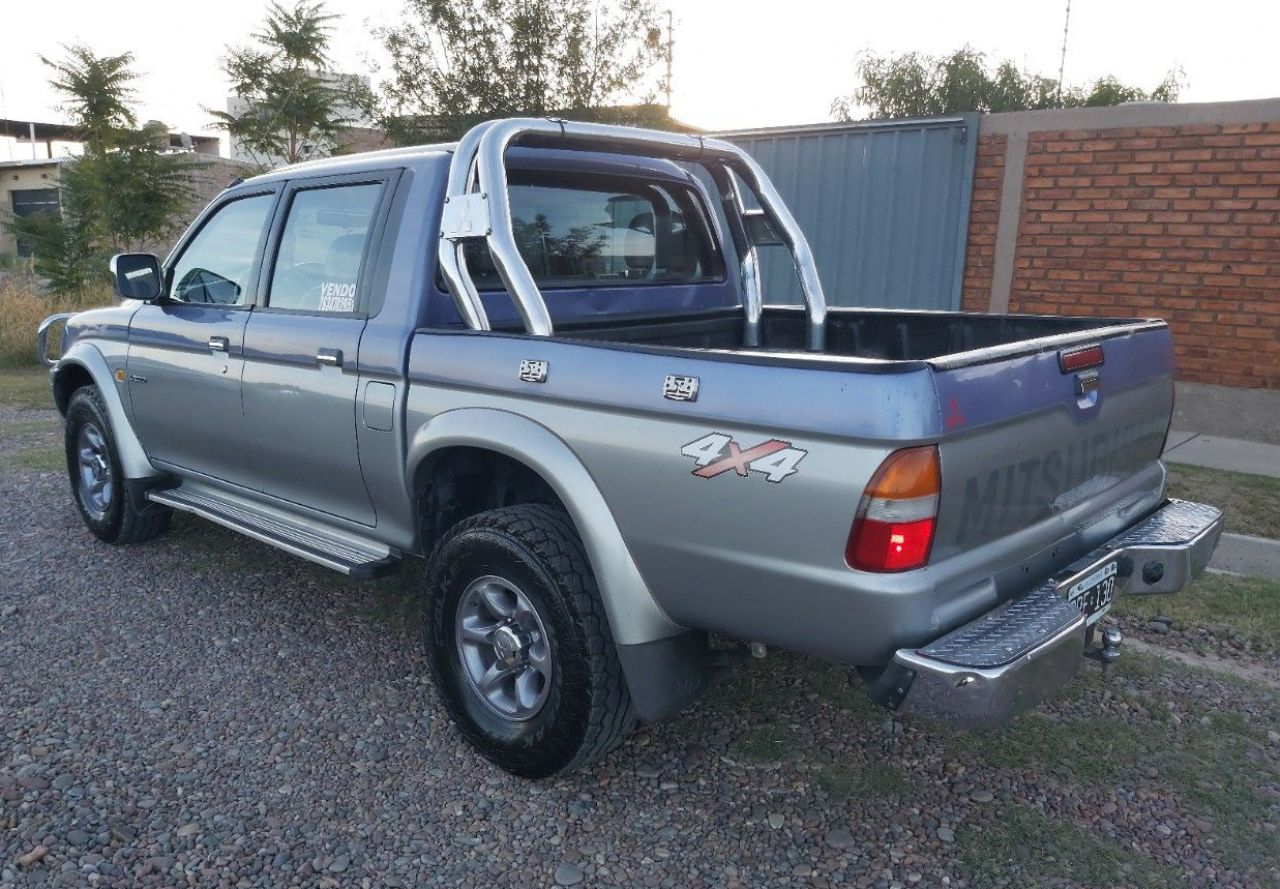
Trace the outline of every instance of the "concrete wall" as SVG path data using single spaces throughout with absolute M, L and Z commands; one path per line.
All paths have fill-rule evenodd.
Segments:
M 1177 349 L 1180 377 L 1191 381 L 1280 389 L 1280 99 L 1230 103 L 1132 106 L 989 115 L 981 123 L 969 233 L 963 305 L 967 310 L 1161 317 L 1170 323 Z

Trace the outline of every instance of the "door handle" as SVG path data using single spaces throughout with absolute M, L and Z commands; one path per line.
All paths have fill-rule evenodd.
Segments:
M 208 340 L 208 347 L 214 351 L 229 352 L 229 339 L 224 336 L 210 336 Z
M 320 348 L 315 355 L 315 360 L 318 365 L 339 367 L 343 367 L 343 355 L 342 350 L 330 348 Z

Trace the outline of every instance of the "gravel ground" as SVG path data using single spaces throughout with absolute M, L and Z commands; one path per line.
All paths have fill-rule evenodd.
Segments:
M 1210 628 L 1183 623 L 1166 616 L 1159 616 L 1151 620 L 1126 616 L 1115 621 L 1127 638 L 1139 639 L 1146 643 L 1197 656 L 1239 663 L 1241 671 L 1264 676 L 1273 684 L 1280 684 L 1280 653 L 1266 649 L 1260 643 L 1252 642 L 1239 632 L 1215 632 Z
M 60 473 L 10 466 L 0 481 L 0 886 L 38 886 L 587 886 L 706 887 L 867 886 L 1280 886 L 1280 702 L 1265 688 L 1146 659 L 1130 658 L 1104 683 L 1094 667 L 1059 700 L 996 734 L 965 736 L 872 709 L 840 668 L 790 655 L 751 663 L 685 715 L 637 732 L 600 767 L 556 781 L 533 785 L 497 771 L 467 749 L 438 706 L 414 635 L 411 592 L 418 576 L 357 586 L 200 521 L 179 517 L 166 538 L 132 549 L 103 546 L 82 530 Z

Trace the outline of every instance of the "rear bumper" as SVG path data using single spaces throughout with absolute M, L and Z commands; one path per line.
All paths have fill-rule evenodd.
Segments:
M 989 612 L 922 647 L 898 649 L 885 673 L 875 684 L 875 693 L 892 707 L 963 726 L 976 727 L 997 724 L 1054 694 L 1077 673 L 1084 654 L 1086 617 L 1061 594 L 1111 560 L 1118 560 L 1116 595 L 1175 592 L 1181 589 L 1207 567 L 1222 530 L 1222 512 L 1215 507 L 1183 501 L 1167 501 L 1161 508 L 1059 572 L 1025 595 L 1003 603 Z

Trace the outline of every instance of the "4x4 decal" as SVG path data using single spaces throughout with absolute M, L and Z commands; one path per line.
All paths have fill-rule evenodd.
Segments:
M 791 442 L 771 439 L 744 450 L 729 434 L 711 433 L 683 446 L 680 454 L 695 459 L 698 467 L 692 474 L 701 478 L 712 478 L 731 470 L 744 479 L 752 471 L 762 473 L 770 483 L 779 483 L 797 471 L 798 464 L 807 455 L 807 451 L 793 447 Z

